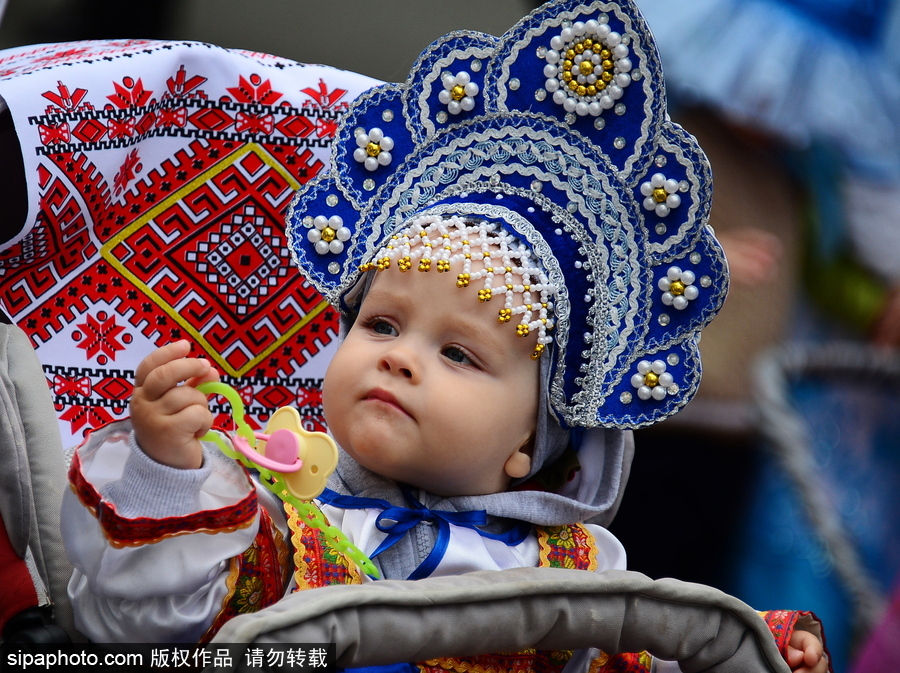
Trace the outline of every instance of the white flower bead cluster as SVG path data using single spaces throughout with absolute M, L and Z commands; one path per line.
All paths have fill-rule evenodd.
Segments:
M 327 219 L 324 215 L 313 218 L 312 226 L 309 230 L 307 236 L 308 241 L 312 243 L 317 253 L 321 255 L 330 254 L 339 254 L 343 251 L 345 242 L 351 238 L 351 230 L 343 226 L 343 219 L 337 215 Z
M 358 146 L 353 155 L 356 161 L 363 164 L 368 171 L 374 171 L 380 166 L 388 166 L 392 160 L 390 152 L 394 146 L 393 140 L 384 134 L 380 128 L 373 128 L 368 131 L 361 130 L 356 134 L 355 139 Z
M 470 74 L 466 71 L 461 71 L 454 76 L 447 72 L 442 78 L 443 90 L 439 92 L 439 101 L 447 106 L 447 111 L 451 114 L 456 115 L 463 111 L 470 111 L 474 109 L 475 105 L 474 97 L 479 93 L 479 86 L 471 80 Z
M 638 372 L 632 376 L 631 383 L 636 390 L 638 397 L 642 400 L 648 400 L 653 399 L 657 401 L 663 401 L 668 393 L 668 388 L 673 385 L 674 380 L 671 374 L 666 372 L 667 366 L 663 360 L 656 360 L 652 361 L 642 360 L 637 365 Z
M 641 193 L 645 198 L 643 202 L 644 208 L 649 211 L 654 211 L 657 216 L 664 217 L 681 204 L 681 198 L 678 194 L 679 188 L 679 182 L 673 179 L 667 179 L 663 173 L 655 173 L 648 182 L 641 184 Z
M 566 111 L 581 116 L 600 116 L 603 111 L 614 107 L 631 81 L 632 62 L 629 57 L 629 49 L 618 32 L 613 31 L 607 23 L 595 20 L 576 22 L 570 27 L 563 28 L 560 34 L 553 37 L 544 57 L 547 63 L 544 68 L 545 88 L 556 103 L 563 106 Z
M 699 296 L 699 288 L 693 284 L 695 280 L 695 274 L 689 270 L 682 271 L 681 267 L 673 266 L 667 270 L 667 274 L 658 281 L 658 288 L 663 291 L 662 302 L 667 306 L 672 306 L 678 310 L 684 310 L 690 302 Z

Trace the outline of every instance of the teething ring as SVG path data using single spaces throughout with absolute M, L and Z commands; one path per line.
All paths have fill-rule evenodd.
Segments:
M 285 473 L 293 473 L 302 469 L 303 463 L 300 457 L 300 442 L 296 435 L 288 429 L 278 429 L 270 435 L 254 431 L 244 420 L 244 405 L 237 391 L 229 385 L 218 382 L 209 382 L 197 386 L 198 390 L 206 395 L 218 394 L 226 398 L 231 405 L 233 418 L 237 427 L 236 435 L 232 440 L 232 447 L 251 462 L 260 467 L 274 472 Z M 266 442 L 265 455 L 255 449 L 257 439 Z M 216 434 L 211 432 L 200 439 L 210 441 L 217 441 Z

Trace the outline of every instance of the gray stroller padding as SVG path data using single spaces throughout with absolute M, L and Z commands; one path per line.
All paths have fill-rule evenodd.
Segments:
M 41 604 L 53 604 L 56 623 L 72 636 L 76 634 L 67 593 L 67 584 L 72 571 L 63 548 L 60 527 L 60 513 L 63 489 L 67 487 L 65 460 L 56 416 L 47 382 L 40 363 L 28 338 L 22 330 L 10 324 L 0 324 L 0 480 L 0 514 L 15 553 L 28 563 Z
M 667 579 L 654 581 L 638 573 L 623 571 L 594 572 L 547 568 L 523 568 L 410 581 L 380 581 L 354 586 L 340 585 L 298 592 L 255 614 L 238 616 L 225 624 L 212 643 L 336 643 L 337 666 L 354 667 L 429 660 L 433 658 L 538 649 L 583 649 L 595 647 L 609 653 L 648 651 L 660 659 L 678 661 L 684 673 L 707 671 L 722 673 L 789 672 L 765 623 L 754 610 L 736 598 L 709 587 Z

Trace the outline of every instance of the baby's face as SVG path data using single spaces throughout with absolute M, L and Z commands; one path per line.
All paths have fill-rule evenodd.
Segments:
M 500 301 L 478 302 L 475 288 L 456 288 L 456 273 L 400 271 L 394 266 L 378 273 L 362 304 L 358 318 L 334 356 L 324 379 L 323 402 L 327 424 L 336 441 L 359 463 L 380 475 L 446 496 L 491 494 L 505 490 L 511 477 L 525 477 L 530 467 L 530 445 L 536 424 L 539 384 L 539 364 L 531 358 L 535 336 L 518 337 L 514 326 L 497 322 Z

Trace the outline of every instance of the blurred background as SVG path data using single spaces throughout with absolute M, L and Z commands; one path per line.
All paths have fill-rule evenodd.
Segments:
M 387 81 L 403 81 L 415 57 L 434 39 L 452 30 L 469 29 L 499 35 L 539 4 L 530 0 L 457 0 L 435 3 L 418 0 L 393 0 L 384 3 L 359 0 L 334 0 L 326 3 L 306 0 L 141 0 L 122 2 L 114 0 L 10 0 L 0 30 L 0 48 L 33 43 L 103 38 L 149 38 L 203 41 L 226 47 L 265 52 L 307 63 L 323 63 Z
M 716 189 L 711 221 L 728 253 L 734 282 L 725 309 L 703 336 L 704 382 L 697 399 L 676 418 L 637 433 L 637 453 L 625 501 L 612 531 L 625 542 L 630 566 L 653 577 L 671 576 L 715 585 L 758 608 L 813 609 L 824 622 L 836 670 L 866 673 L 894 670 L 900 658 L 900 606 L 896 590 L 900 560 L 900 417 L 898 403 L 900 324 L 900 10 L 892 0 L 638 0 L 660 44 L 673 117 L 697 136 L 712 162 Z M 421 0 L 304 2 L 300 0 L 9 0 L 0 28 L 0 48 L 56 41 L 127 37 L 201 41 L 343 68 L 384 80 L 402 81 L 417 54 L 435 38 L 451 30 L 470 29 L 498 35 L 539 4 L 531 0 L 456 0 L 432 4 Z

